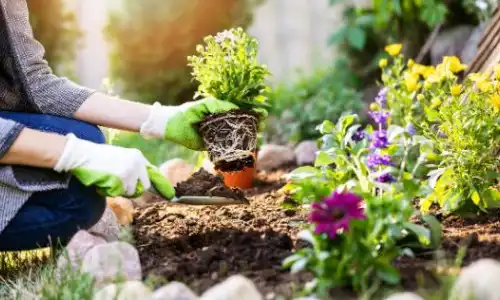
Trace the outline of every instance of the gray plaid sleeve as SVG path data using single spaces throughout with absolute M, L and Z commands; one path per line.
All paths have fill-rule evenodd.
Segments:
M 28 98 L 32 100 L 34 105 L 43 113 L 71 117 L 85 101 L 95 90 L 80 86 L 68 79 L 54 75 L 50 67 L 44 59 L 44 55 L 45 51 L 42 45 L 33 37 L 33 32 L 29 20 L 29 15 L 26 0 L 2 0 L 6 17 L 13 53 L 18 64 L 19 75 L 24 84 L 28 94 Z

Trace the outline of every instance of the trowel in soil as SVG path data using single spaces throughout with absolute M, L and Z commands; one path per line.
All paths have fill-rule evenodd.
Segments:
M 211 196 L 184 196 L 180 197 L 175 197 L 171 200 L 165 200 L 172 203 L 178 203 L 190 205 L 217 205 L 221 206 L 228 205 L 245 205 L 249 204 L 248 200 L 229 198 L 225 197 Z M 164 198 L 152 184 L 148 191 L 158 196 Z

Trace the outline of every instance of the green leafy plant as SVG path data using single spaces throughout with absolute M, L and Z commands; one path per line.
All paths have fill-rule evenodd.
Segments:
M 336 122 L 342 114 L 346 112 L 357 113 L 363 109 L 362 95 L 353 88 L 355 79 L 341 76 L 346 73 L 341 70 L 346 67 L 343 61 L 337 61 L 333 66 L 326 68 L 321 68 L 309 75 L 303 75 L 297 80 L 291 84 L 283 83 L 272 89 L 267 95 L 272 106 L 269 111 L 270 116 L 266 128 L 266 141 L 283 144 L 290 142 L 295 143 L 305 140 L 317 139 L 321 134 L 314 128 L 325 120 Z
M 363 131 L 359 124 L 354 124 L 357 115 L 343 115 L 336 124 L 326 121 L 319 128 L 323 136 L 321 140 L 321 150 L 318 155 L 314 167 L 302 167 L 295 170 L 289 175 L 290 183 L 284 188 L 297 202 L 311 204 L 312 209 L 309 220 L 313 223 L 301 234 L 312 246 L 300 250 L 284 261 L 284 265 L 291 268 L 292 272 L 306 269 L 316 276 L 306 292 L 327 296 L 329 290 L 335 287 L 351 287 L 356 291 L 366 295 L 374 293 L 382 284 L 399 284 L 399 274 L 392 264 L 395 258 L 404 254 L 412 255 L 411 249 L 435 248 L 440 245 L 441 228 L 438 221 L 430 215 L 421 216 L 428 228 L 409 222 L 410 217 L 418 213 L 412 206 L 413 199 L 422 193 L 420 181 L 412 175 L 419 165 L 409 167 L 406 163 L 406 159 L 412 148 L 420 148 L 420 141 L 424 140 L 407 132 L 401 127 L 392 125 L 385 129 L 387 118 L 378 110 L 372 115 L 378 122 L 378 127 L 376 131 L 369 127 Z
M 411 61 L 404 63 L 403 55 L 393 52 L 393 64 L 383 68 L 382 82 L 387 88 L 388 105 L 394 113 L 394 121 L 402 125 L 410 125 L 427 140 L 427 164 L 430 169 L 428 175 L 431 192 L 421 200 L 421 210 L 426 211 L 436 202 L 445 212 L 458 211 L 467 212 L 479 209 L 484 210 L 490 207 L 498 207 L 500 196 L 497 188 L 500 165 L 497 160 L 500 149 L 500 96 L 498 92 L 500 73 L 500 68 L 496 67 L 495 78 L 491 79 L 489 75 L 478 73 L 469 75 L 461 83 L 458 74 L 466 68 L 457 57 L 445 57 L 440 65 L 435 67 L 416 64 Z
M 74 12 L 67 10 L 63 0 L 28 0 L 27 2 L 30 15 L 30 23 L 33 29 L 35 38 L 45 47 L 45 58 L 56 74 L 75 78 L 73 67 L 73 63 L 76 55 L 76 47 L 82 34 L 78 27 L 77 21 Z
M 188 57 L 189 65 L 193 70 L 192 75 L 199 83 L 198 92 L 195 97 L 213 97 L 217 99 L 232 102 L 241 107 L 253 108 L 258 107 L 267 107 L 263 93 L 269 89 L 266 83 L 266 78 L 270 73 L 265 65 L 259 63 L 257 59 L 258 51 L 258 41 L 254 38 L 250 36 L 241 27 L 221 32 L 215 36 L 207 36 L 204 40 L 206 46 L 198 45 L 196 49 L 198 54 Z

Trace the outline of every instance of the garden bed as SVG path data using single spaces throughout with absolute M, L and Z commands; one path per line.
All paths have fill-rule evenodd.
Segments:
M 175 280 L 188 284 L 196 293 L 201 293 L 215 284 L 234 274 L 242 274 L 253 280 L 259 290 L 271 300 L 276 296 L 283 296 L 288 299 L 308 281 L 313 277 L 308 274 L 290 275 L 289 271 L 281 269 L 281 262 L 295 250 L 302 243 L 297 241 L 296 236 L 305 217 L 303 213 L 285 209 L 282 204 L 287 198 L 277 191 L 286 183 L 281 178 L 289 169 L 268 173 L 259 173 L 255 187 L 245 192 L 251 205 L 219 207 L 200 207 L 163 203 L 155 204 L 137 211 L 135 218 L 134 234 L 142 265 L 144 277 L 152 275 L 162 277 L 170 281 Z M 472 220 L 466 220 L 451 216 L 443 219 L 443 246 L 446 258 L 454 259 L 462 242 L 468 241 L 470 247 L 464 262 L 466 264 L 484 257 L 500 258 L 500 213 L 495 212 L 488 217 L 482 217 Z M 396 262 L 403 275 L 403 287 L 407 290 L 417 289 L 417 278 L 423 275 L 427 278 L 425 284 L 428 288 L 436 285 L 432 273 L 436 265 L 434 253 L 419 253 L 415 258 L 404 258 Z

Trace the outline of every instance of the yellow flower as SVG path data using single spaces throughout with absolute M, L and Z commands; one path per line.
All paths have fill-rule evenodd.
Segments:
M 485 81 L 489 79 L 487 75 L 483 73 L 471 73 L 468 77 L 470 80 L 476 83 L 480 81 Z
M 461 63 L 459 58 L 455 56 L 445 56 L 442 63 L 445 67 L 445 68 L 453 73 L 457 73 L 462 71 L 466 69 L 468 67 L 467 66 Z
M 386 59 L 380 59 L 379 62 L 379 67 L 383 69 L 384 68 L 388 65 L 388 60 Z
M 431 102 L 431 108 L 435 109 L 436 108 L 440 106 L 442 102 L 441 101 L 439 98 L 433 98 Z
M 493 84 L 489 81 L 478 81 L 480 82 L 476 82 L 476 84 L 480 91 L 485 93 L 493 90 Z
M 414 74 L 407 74 L 409 75 L 405 76 L 405 83 L 406 87 L 409 92 L 412 92 L 416 90 L 418 85 L 418 76 L 412 75 Z
M 410 69 L 411 68 L 413 67 L 415 63 L 413 59 L 409 59 L 407 63 L 407 65 Z
M 500 65 L 496 65 L 494 68 L 495 78 L 498 80 L 500 80 Z
M 385 51 L 391 55 L 391 56 L 395 56 L 399 54 L 401 52 L 402 48 L 402 44 L 392 44 L 385 47 Z
M 369 108 L 371 109 L 369 110 L 376 111 L 379 109 L 379 105 L 378 104 L 374 102 L 375 103 L 371 103 Z
M 450 87 L 450 91 L 453 96 L 459 96 L 461 93 L 462 85 L 458 84 L 454 84 Z
M 490 98 L 490 102 L 492 103 L 494 110 L 495 114 L 496 113 L 500 112 L 500 95 L 498 93 L 494 93 Z
M 425 98 L 426 97 L 422 94 L 418 94 L 417 96 L 417 100 L 419 101 L 423 101 Z
M 428 81 L 425 81 L 424 85 L 424 89 L 428 89 L 432 88 L 432 82 Z

